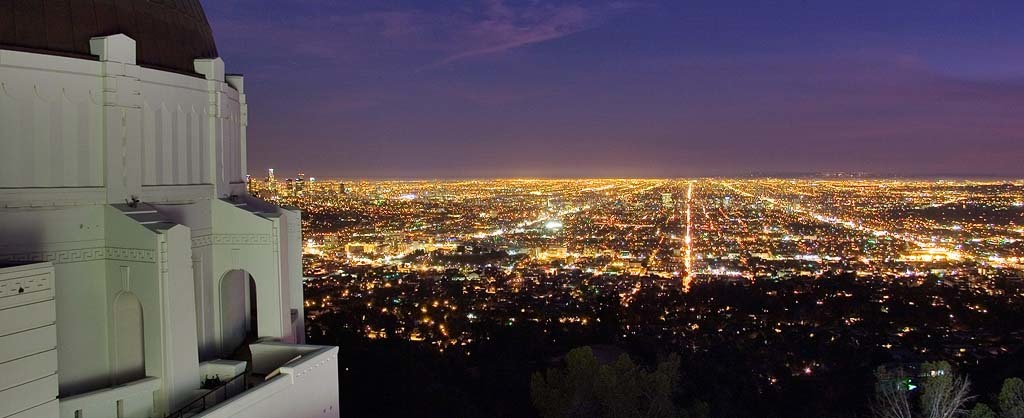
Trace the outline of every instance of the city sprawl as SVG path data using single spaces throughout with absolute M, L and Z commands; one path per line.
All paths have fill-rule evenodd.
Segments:
M 377 181 L 326 181 L 301 178 L 250 181 L 253 194 L 303 210 L 307 314 L 313 335 L 341 327 L 366 339 L 402 339 L 470 358 L 504 327 L 528 327 L 556 354 L 560 347 L 611 339 L 624 346 L 653 345 L 684 349 L 694 362 L 723 356 L 723 351 L 742 353 L 734 366 L 760 391 L 785 391 L 814 379 L 852 376 L 861 383 L 878 364 L 944 359 L 965 367 L 990 367 L 1023 345 L 1021 272 L 1024 266 L 1024 182 L 801 179 Z

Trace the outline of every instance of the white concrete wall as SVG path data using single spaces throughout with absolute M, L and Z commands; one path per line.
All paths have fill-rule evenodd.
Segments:
M 281 337 L 283 341 L 304 344 L 305 337 L 302 262 L 301 254 L 302 246 L 301 211 L 293 207 L 280 207 L 250 196 L 244 196 L 238 200 L 247 211 L 259 213 L 262 217 L 276 221 L 279 246 L 278 253 L 280 257 L 279 263 L 282 290 L 281 299 L 281 305 L 286 316 L 284 324 L 286 328 Z M 290 319 L 292 309 L 296 312 L 295 320 Z
M 28 53 L 0 50 L 0 187 L 78 187 L 103 185 L 102 98 L 100 63 L 91 61 Z
M 34 263 L 28 265 L 0 268 L 0 318 L 4 319 L 0 324 L 0 418 L 39 408 L 45 409 L 47 404 L 54 403 L 58 394 L 57 373 L 58 369 L 56 346 L 56 318 L 54 296 L 53 266 L 49 263 Z
M 290 334 L 287 317 L 287 306 L 282 302 L 283 286 L 279 266 L 280 255 L 279 228 L 277 220 L 265 218 L 248 212 L 222 201 L 214 200 L 212 204 L 213 228 L 209 237 L 198 240 L 193 244 L 206 245 L 208 241 L 212 249 L 211 269 L 212 273 L 208 285 L 216 307 L 213 313 L 215 336 L 222 335 L 220 314 L 224 311 L 220 304 L 220 282 L 226 273 L 232 270 L 246 270 L 256 281 L 257 319 L 260 336 L 282 338 Z M 235 348 L 221 345 L 220 350 L 224 352 Z
M 181 225 L 177 225 L 161 233 L 162 239 L 158 256 L 161 267 L 161 308 L 164 313 L 162 326 L 163 334 L 162 344 L 164 351 L 163 369 L 159 375 L 163 378 L 163 385 L 167 393 L 168 410 L 174 410 L 192 400 L 194 392 L 200 385 L 201 376 L 199 372 L 195 296 L 193 279 L 190 229 Z
M 218 342 L 213 325 L 216 304 L 212 287 L 213 268 L 212 264 L 213 254 L 212 237 L 213 225 L 211 199 L 204 199 L 198 201 L 180 204 L 155 205 L 157 209 L 169 219 L 179 224 L 186 225 L 190 228 L 191 263 L 193 275 L 191 279 L 195 303 L 195 320 L 197 332 L 197 344 L 200 360 L 204 361 L 219 358 Z
M 143 334 L 145 342 L 145 376 L 161 376 L 162 340 L 163 311 L 161 309 L 161 292 L 158 274 L 158 239 L 156 233 L 141 225 L 114 207 L 104 206 L 105 246 L 113 248 L 123 248 L 147 253 L 147 257 L 143 259 L 122 258 L 106 260 L 105 291 L 107 328 L 111 330 L 108 336 L 108 353 L 111 370 L 114 370 L 116 336 L 114 331 L 116 327 L 113 308 L 116 300 L 121 293 L 130 292 L 141 302 L 143 314 Z M 117 383 L 112 379 L 111 383 Z
M 279 210 L 282 228 L 281 235 L 281 274 L 286 288 L 284 304 L 288 307 L 291 330 L 287 341 L 303 344 L 305 341 L 305 337 L 302 262 L 301 255 L 302 251 L 301 212 L 296 209 L 283 209 Z M 291 311 L 295 312 L 294 321 L 291 321 Z
M 189 204 L 159 205 L 154 206 L 173 221 L 190 227 L 192 234 L 192 260 L 194 275 L 199 352 L 202 360 L 211 360 L 236 348 L 234 343 L 222 341 L 227 332 L 223 327 L 225 310 L 223 305 L 221 283 L 227 273 L 237 270 L 243 270 L 252 276 L 257 286 L 258 329 L 260 336 L 278 338 L 291 342 L 295 339 L 289 313 L 296 298 L 292 296 L 293 280 L 302 280 L 300 275 L 281 275 L 293 271 L 294 267 L 282 269 L 282 260 L 296 260 L 301 263 L 298 242 L 290 246 L 281 240 L 290 234 L 282 233 L 277 215 L 261 216 L 218 199 L 208 199 Z M 295 251 L 291 256 L 284 255 L 281 251 Z M 301 286 L 297 292 L 301 307 Z
M 320 347 L 317 351 L 303 353 L 303 357 L 294 362 L 279 368 L 281 374 L 258 386 L 198 416 L 204 418 L 227 418 L 231 417 L 272 418 L 284 417 L 297 418 L 336 418 L 340 416 L 339 405 L 337 347 Z M 301 352 L 303 347 L 292 347 L 282 346 L 287 358 L 293 352 Z M 254 347 L 254 353 L 260 350 Z
M 223 350 L 220 281 L 226 272 L 241 269 L 252 275 L 257 285 L 259 335 L 291 342 L 302 339 L 301 236 L 300 214 L 253 200 L 261 209 L 243 209 L 219 199 L 235 195 L 245 202 L 247 104 L 242 76 L 226 76 L 221 59 L 196 59 L 197 77 L 142 68 L 135 61 L 136 43 L 125 35 L 113 35 L 90 42 L 96 61 L 4 50 L 0 54 L 0 261 L 53 262 L 55 316 L 59 331 L 50 331 L 60 372 L 47 378 L 59 389 L 60 416 L 73 416 L 78 409 L 90 416 L 113 416 L 119 401 L 127 417 L 160 416 L 190 401 L 200 381 L 199 359 L 213 359 Z M 322 416 L 337 416 L 336 361 L 330 374 L 302 381 L 311 386 L 298 392 L 276 383 L 261 386 L 260 399 L 274 398 L 274 408 L 288 404 L 287 411 L 325 404 Z M 116 350 L 119 339 L 131 330 L 118 320 L 114 302 L 127 295 L 138 299 L 141 315 L 145 377 L 122 386 L 115 367 L 138 357 L 127 350 Z M 120 204 L 133 197 L 154 205 L 160 213 L 128 214 L 108 204 Z M 54 416 L 58 402 L 49 402 L 19 414 L 23 416 Z M 289 388 L 308 372 L 302 371 L 287 379 Z M 11 315 L 0 314 L 2 324 L 17 323 Z M 309 399 L 307 393 L 318 393 L 322 400 Z M 297 309 L 298 318 L 292 322 L 290 310 Z M 25 341 L 45 340 L 45 334 Z
M 210 139 L 215 157 L 214 165 L 216 196 L 221 197 L 245 194 L 244 149 L 244 141 L 247 122 L 247 106 L 244 101 L 244 95 L 240 96 L 238 91 L 232 85 L 242 87 L 244 83 L 241 76 L 231 76 L 232 84 L 228 84 L 224 69 L 224 63 L 220 58 L 196 60 L 196 71 L 205 75 L 208 82 L 209 123 Z
M 199 385 L 195 311 L 191 264 L 191 232 L 182 225 L 159 231 L 150 230 L 113 207 L 97 205 L 65 208 L 9 209 L 0 211 L 0 230 L 5 231 L 0 249 L 0 261 L 50 261 L 54 264 L 56 319 L 64 327 L 57 335 L 57 354 L 60 366 L 59 385 L 61 398 L 95 392 L 118 382 L 114 365 L 118 363 L 116 346 L 114 300 L 128 291 L 140 300 L 142 309 L 145 375 L 163 379 L 163 385 L 157 397 L 161 404 L 171 407 L 190 398 Z
M 107 245 L 112 247 L 144 249 L 153 253 L 153 261 L 112 260 L 108 262 L 107 283 L 107 298 L 112 301 L 122 292 L 132 292 L 142 302 L 145 340 L 146 376 L 161 377 L 163 385 L 157 399 L 171 411 L 190 400 L 195 390 L 199 388 L 198 351 L 195 298 L 191 257 L 191 230 L 181 225 L 151 229 L 140 224 L 117 209 L 107 206 Z M 110 313 L 110 328 L 114 329 L 114 315 Z
M 206 143 L 209 137 L 208 126 L 209 111 L 207 81 L 193 77 L 143 68 L 141 74 L 142 112 L 141 146 L 142 164 L 142 182 L 143 186 L 205 184 L 213 183 L 210 168 L 211 153 Z
M 150 418 L 163 415 L 154 409 L 154 393 L 160 389 L 160 380 L 156 378 L 146 378 L 126 385 L 110 388 L 106 388 L 80 395 L 62 398 L 59 402 L 59 418 L 77 418 L 76 412 L 80 412 L 82 417 L 118 417 L 119 403 L 124 418 Z M 51 418 L 55 415 L 44 415 Z
M 141 252 L 116 254 L 106 247 L 104 211 L 102 205 L 84 207 L 5 210 L 0 213 L 0 231 L 4 231 L 0 245 L 0 261 L 50 261 L 54 264 L 57 323 L 62 325 L 62 330 L 57 336 L 60 369 L 60 391 L 62 396 L 77 394 L 106 386 L 109 382 L 107 275 L 107 258 L 111 257 L 143 259 L 147 255 Z
M 242 76 L 225 76 L 221 59 L 197 60 L 196 67 L 204 76 L 190 76 L 144 68 L 135 64 L 135 42 L 124 35 L 114 35 L 92 41 L 96 61 L 0 49 L 0 207 L 23 206 L 45 204 L 47 195 L 67 203 L 66 193 L 54 193 L 53 188 L 78 188 L 67 192 L 81 196 L 81 187 L 93 187 L 105 190 L 104 203 L 121 203 L 135 195 L 155 199 L 185 197 L 192 200 L 210 197 L 210 189 L 192 186 L 210 185 L 216 197 L 244 194 L 247 111 Z M 178 192 L 168 193 L 154 187 L 178 187 Z M 21 190 L 18 194 L 4 193 L 5 188 Z
M 197 290 L 193 269 L 192 232 L 186 227 L 154 232 L 103 203 L 121 203 L 134 196 L 150 202 L 195 202 L 244 191 L 245 96 L 238 91 L 245 84 L 241 76 L 225 77 L 221 59 L 197 60 L 197 70 L 205 75 L 195 77 L 138 67 L 135 42 L 122 34 L 92 40 L 91 45 L 96 61 L 0 49 L 0 232 L 0 260 L 54 260 L 57 278 L 57 320 L 68 328 L 59 335 L 61 369 L 60 392 L 64 397 L 100 390 L 114 382 L 114 365 L 118 364 L 113 305 L 119 294 L 136 295 L 143 307 L 145 375 L 163 378 L 159 402 L 174 407 L 198 387 L 198 343 Z M 276 273 L 276 265 L 271 260 L 264 269 Z

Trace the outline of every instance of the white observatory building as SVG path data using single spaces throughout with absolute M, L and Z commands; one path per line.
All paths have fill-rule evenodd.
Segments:
M 337 348 L 304 345 L 300 215 L 296 209 L 278 207 L 248 196 L 245 183 L 247 106 L 243 76 L 227 75 L 199 0 L 0 0 L 0 418 L 287 417 L 339 417 Z

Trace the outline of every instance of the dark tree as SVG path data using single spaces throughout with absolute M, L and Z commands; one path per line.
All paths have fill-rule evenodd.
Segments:
M 548 369 L 546 373 L 534 373 L 531 383 L 531 393 L 534 404 L 543 418 L 568 418 L 572 417 L 613 418 L 641 417 L 670 418 L 687 416 L 674 403 L 673 396 L 678 384 L 679 358 L 674 355 L 659 363 L 654 370 L 648 370 L 635 364 L 626 353 L 621 355 L 615 362 L 601 365 L 589 346 L 571 350 L 566 357 L 565 366 Z

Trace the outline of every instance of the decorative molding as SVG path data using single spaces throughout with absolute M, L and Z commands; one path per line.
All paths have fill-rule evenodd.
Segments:
M 111 247 L 105 247 L 106 254 L 105 259 L 125 261 L 146 262 L 152 263 L 156 261 L 155 251 L 151 250 Z
M 209 234 L 205 235 L 192 237 L 192 247 L 195 248 L 213 245 L 269 245 L 275 242 L 272 234 Z
M 28 253 L 0 254 L 0 261 L 13 262 L 36 262 L 49 261 L 55 264 L 63 264 L 92 261 L 109 260 L 150 263 L 154 263 L 156 259 L 155 251 L 143 249 L 112 247 L 93 247 L 86 248 L 56 251 L 48 251 Z

